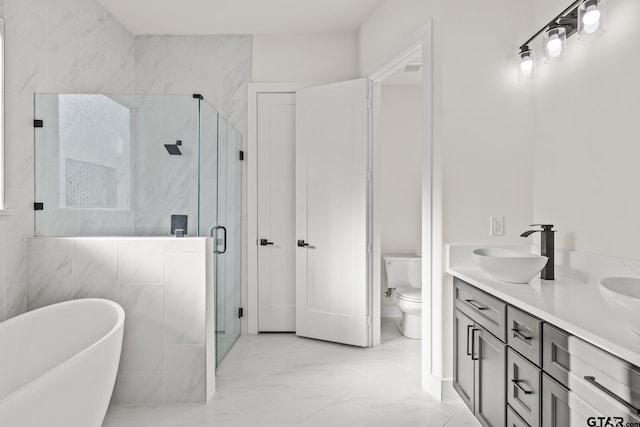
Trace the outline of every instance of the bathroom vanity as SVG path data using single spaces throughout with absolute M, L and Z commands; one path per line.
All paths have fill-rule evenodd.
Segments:
M 514 284 L 494 280 L 475 265 L 471 256 L 472 247 L 450 247 L 448 272 L 453 276 L 454 296 L 454 341 L 453 386 L 483 426 L 534 427 L 613 426 L 640 425 L 640 338 L 599 289 L 599 282 L 603 277 L 614 276 L 640 277 L 640 263 L 573 252 L 556 253 L 556 281 L 545 281 L 535 278 L 528 284 Z

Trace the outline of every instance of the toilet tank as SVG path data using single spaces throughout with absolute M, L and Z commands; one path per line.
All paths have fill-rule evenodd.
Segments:
M 394 288 L 410 286 L 419 288 L 421 285 L 421 257 L 417 255 L 383 255 L 383 260 L 387 277 L 387 288 Z

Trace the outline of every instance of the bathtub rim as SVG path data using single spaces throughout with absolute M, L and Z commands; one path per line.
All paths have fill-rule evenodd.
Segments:
M 64 301 L 39 308 L 22 314 L 6 320 L 1 324 L 5 325 L 9 325 L 21 317 L 40 310 L 47 311 L 52 311 L 60 305 L 71 305 L 85 303 L 89 301 L 108 305 L 115 309 L 117 313 L 117 317 L 115 325 L 105 334 L 102 337 L 69 358 L 64 360 L 33 380 L 22 385 L 11 393 L 0 400 L 0 408 L 15 397 L 17 397 L 28 387 L 39 383 L 63 367 L 70 364 L 84 355 L 115 334 L 117 330 L 124 327 L 125 315 L 124 309 L 117 303 L 111 300 L 100 298 L 81 298 L 79 299 Z

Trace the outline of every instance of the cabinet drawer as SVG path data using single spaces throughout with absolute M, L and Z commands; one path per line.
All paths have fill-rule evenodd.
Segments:
M 541 366 L 541 351 L 542 345 L 541 341 L 542 333 L 542 321 L 534 317 L 511 306 L 507 306 L 507 343 L 522 355 L 537 366 Z
M 506 341 L 505 325 L 506 317 L 506 303 L 478 289 L 455 277 L 454 276 L 455 293 L 455 306 L 487 330 L 504 342 Z
M 507 402 L 520 416 L 524 420 L 532 427 L 537 427 L 540 425 L 541 379 L 541 371 L 533 364 L 509 347 L 507 354 Z
M 594 404 L 589 390 L 584 390 L 582 384 L 572 379 L 572 385 L 576 389 L 569 390 L 557 382 L 545 373 L 543 373 L 542 386 L 542 427 L 573 427 L 596 426 L 621 426 L 627 423 L 639 423 L 640 419 L 629 413 L 627 409 L 617 407 L 604 400 Z
M 507 406 L 507 427 L 531 427 L 509 406 Z
M 542 425 L 545 427 L 569 427 L 571 424 L 571 420 L 577 418 L 572 412 L 569 403 L 569 390 L 554 380 L 544 372 L 542 378 Z M 587 425 L 585 420 L 581 418 L 582 426 Z M 578 425 L 578 422 L 574 422 L 574 425 Z
M 571 353 L 571 363 L 569 377 L 570 390 L 576 393 L 586 402 L 606 415 L 613 415 L 624 412 L 625 420 L 640 422 L 640 368 L 622 360 L 611 354 L 595 346 L 575 337 L 571 336 L 568 340 Z
M 543 326 L 543 335 L 542 364 L 543 370 L 549 374 L 564 386 L 568 388 L 568 374 L 570 370 L 569 334 L 546 323 Z

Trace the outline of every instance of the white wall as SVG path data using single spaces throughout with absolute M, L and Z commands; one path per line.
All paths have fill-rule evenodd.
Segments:
M 539 76 L 534 82 L 536 126 L 534 132 L 535 141 L 534 220 L 556 224 L 558 246 L 567 249 L 640 260 L 638 243 L 640 239 L 638 183 L 640 183 L 640 131 L 638 127 L 638 118 L 640 110 L 640 86 L 638 82 L 640 35 L 637 19 L 640 14 L 640 3 L 636 0 L 617 0 L 605 2 L 607 10 L 606 34 L 593 41 L 579 41 L 575 35 L 568 40 L 566 61 L 556 64 L 538 64 Z M 556 2 L 552 0 L 536 2 L 535 15 L 536 25 L 541 26 L 558 12 Z
M 422 167 L 421 162 L 421 132 L 422 96 L 421 85 L 387 85 L 383 84 L 381 88 L 381 121 L 380 125 L 381 143 L 380 165 L 381 175 L 381 213 L 381 254 L 421 254 L 421 199 L 422 195 L 421 182 Z M 385 293 L 387 281 L 383 264 L 381 293 Z M 394 306 L 393 301 L 381 295 L 382 306 Z M 382 314 L 396 312 L 383 307 Z
M 3 0 L 6 40 L 5 73 L 5 104 L 6 110 L 5 151 L 6 207 L 14 212 L 0 215 L 0 320 L 22 313 L 26 308 L 26 270 L 25 239 L 34 233 L 33 203 L 34 199 L 34 128 L 34 93 L 54 92 L 79 93 L 85 92 L 132 93 L 134 84 L 134 38 L 125 28 L 93 0 L 45 0 L 39 1 Z
M 389 57 L 402 42 L 413 34 L 429 20 L 440 15 L 441 4 L 442 0 L 406 0 L 400 1 L 384 0 L 379 5 L 362 24 L 359 33 L 359 64 L 361 74 L 366 76 L 373 72 L 386 61 L 390 59 Z
M 436 394 L 441 392 L 431 388 L 434 379 L 450 379 L 452 371 L 452 285 L 450 277 L 443 273 L 446 260 L 443 255 L 447 244 L 475 241 L 490 241 L 495 243 L 520 242 L 519 233 L 531 222 L 532 206 L 531 118 L 532 112 L 530 92 L 516 83 L 514 56 L 518 45 L 531 29 L 530 20 L 532 14 L 530 1 L 498 0 L 489 8 L 472 0 L 423 2 L 419 1 L 396 2 L 389 0 L 383 2 L 362 26 L 360 31 L 361 69 L 365 75 L 388 58 L 395 47 L 411 36 L 426 22 L 433 21 L 433 104 L 434 112 L 433 143 L 434 168 L 433 173 L 433 238 L 434 244 L 433 275 L 430 290 L 432 305 L 425 313 L 429 318 L 425 324 L 430 330 L 432 339 L 423 341 L 423 385 Z M 506 237 L 489 239 L 488 229 L 489 215 L 505 215 Z
M 359 77 L 358 56 L 358 35 L 354 33 L 337 34 L 297 35 L 288 36 L 253 35 L 253 82 L 260 82 L 269 83 L 276 82 L 299 83 L 326 83 L 354 79 Z
M 490 11 L 486 5 L 471 1 L 445 2 L 444 28 L 464 28 L 465 31 L 448 31 L 444 36 L 442 50 L 442 134 L 439 142 L 442 149 L 442 183 L 440 196 L 443 202 L 443 244 L 450 244 L 463 242 L 522 243 L 524 239 L 519 236 L 532 222 L 532 161 L 533 153 L 531 136 L 532 112 L 530 92 L 517 82 L 515 58 L 519 44 L 530 35 L 530 3 L 526 1 L 501 0 L 494 3 Z M 442 373 L 447 378 L 452 375 L 452 282 L 450 276 L 445 273 L 442 297 L 444 324 Z M 506 235 L 502 237 L 489 237 L 489 219 L 491 215 L 505 216 Z M 473 44 L 487 48 L 469 49 L 469 34 L 473 34 Z

